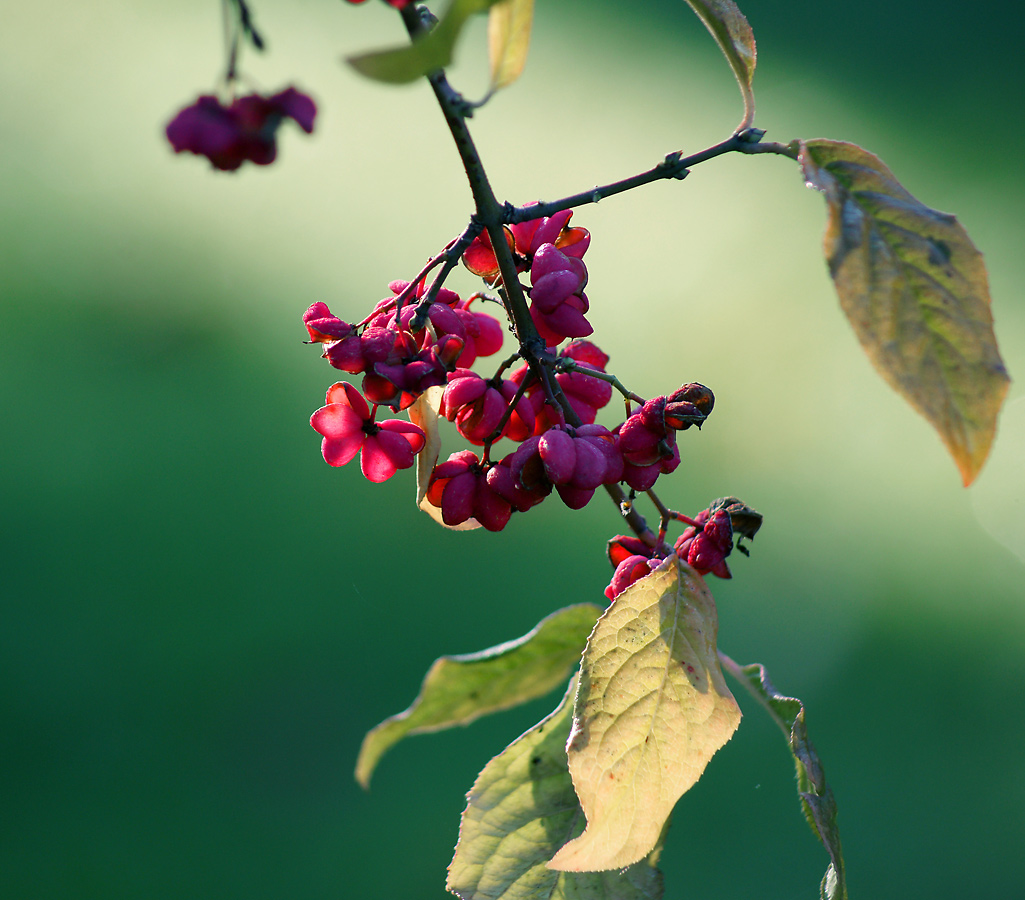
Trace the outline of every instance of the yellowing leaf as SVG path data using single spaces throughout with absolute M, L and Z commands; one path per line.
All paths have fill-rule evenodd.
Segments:
M 749 127 L 754 122 L 755 104 L 752 85 L 756 59 L 756 46 L 752 30 L 746 18 L 732 0 L 686 0 L 711 33 L 726 57 L 737 79 L 743 97 L 745 109 L 744 118 L 737 130 Z
M 529 45 L 533 16 L 534 0 L 501 0 L 490 9 L 488 25 L 488 43 L 491 74 L 491 89 L 496 90 L 507 86 L 519 78 L 525 65 Z
M 419 695 L 408 709 L 383 721 L 364 737 L 356 767 L 356 779 L 366 788 L 382 754 L 407 735 L 428 732 L 468 724 L 483 715 L 512 707 L 544 695 L 563 682 L 578 662 L 588 634 L 601 611 L 598 605 L 585 603 L 566 607 L 548 616 L 523 637 L 474 654 L 441 657 L 433 663 L 423 681 Z
M 732 735 L 740 721 L 740 710 L 724 682 L 716 653 L 717 617 L 714 602 L 702 578 L 673 555 L 651 574 L 621 593 L 595 626 L 584 653 L 568 751 L 569 771 L 588 824 L 583 834 L 563 847 L 548 865 L 561 871 L 594 871 L 621 868 L 641 860 L 653 850 L 677 799 L 697 781 L 712 756 Z
M 440 432 L 438 426 L 440 405 L 444 389 L 443 385 L 426 389 L 408 409 L 410 421 L 421 428 L 426 436 L 426 443 L 416 458 L 417 493 L 416 498 L 417 506 L 443 527 L 450 530 L 472 530 L 482 527 L 474 517 L 454 526 L 444 523 L 441 510 L 429 502 L 426 497 L 431 475 L 439 457 L 441 446 Z
M 658 900 L 663 894 L 662 874 L 655 868 L 658 853 L 621 871 L 576 873 L 553 871 L 545 863 L 562 844 L 579 833 L 585 821 L 567 767 L 566 743 L 569 736 L 577 678 L 573 679 L 558 709 L 491 760 L 478 777 L 467 798 L 467 806 L 461 818 L 459 839 L 448 875 L 447 888 L 463 900 Z
M 348 58 L 347 62 L 363 75 L 381 81 L 391 83 L 408 83 L 432 72 L 445 68 L 451 62 L 455 44 L 469 18 L 488 9 L 499 0 L 453 0 L 439 22 L 425 34 L 414 39 L 412 43 L 395 48 L 361 54 Z
M 936 428 L 955 461 L 967 486 L 974 479 L 988 455 L 995 434 L 997 417 L 1010 383 L 994 336 L 987 276 L 982 257 L 954 216 L 929 208 L 908 193 L 878 158 L 853 144 L 823 140 L 802 141 L 799 159 L 807 185 L 825 193 L 829 214 L 823 249 L 844 311 L 875 368 Z

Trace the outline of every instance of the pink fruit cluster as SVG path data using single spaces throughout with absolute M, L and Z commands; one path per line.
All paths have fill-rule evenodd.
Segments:
M 672 552 L 701 575 L 712 574 L 725 579 L 733 577 L 725 560 L 734 548 L 734 534 L 738 537 L 737 548 L 747 554 L 739 539 L 744 537 L 753 538 L 761 523 L 761 515 L 732 497 L 717 500 L 693 518 L 677 516 L 688 525 L 670 550 L 664 543 L 654 548 L 636 536 L 618 535 L 607 543 L 607 555 L 614 568 L 612 580 L 605 590 L 606 597 L 612 601 L 629 586 L 648 575 Z
M 413 464 L 413 455 L 426 445 L 425 434 L 414 424 L 400 429 L 398 420 L 375 421 L 377 406 L 386 405 L 397 411 L 408 408 L 431 387 L 443 387 L 437 409 L 468 443 L 484 450 L 459 450 L 434 466 L 426 485 L 426 501 L 438 509 L 443 522 L 453 527 L 472 519 L 493 532 L 504 528 L 513 512 L 525 512 L 554 493 L 572 510 L 584 507 L 600 487 L 625 484 L 634 491 L 644 491 L 681 464 L 676 432 L 701 424 L 712 410 L 714 395 L 701 384 L 686 384 L 673 393 L 626 408 L 626 419 L 611 429 L 595 422 L 599 411 L 610 403 L 614 389 L 606 369 L 610 357 L 583 336 L 592 332 L 584 317 L 586 272 L 582 258 L 591 240 L 585 228 L 569 228 L 570 211 L 510 226 L 504 233 L 519 273 L 529 273 L 531 314 L 540 334 L 549 342 L 542 369 L 524 364 L 506 373 L 507 362 L 491 375 L 473 371 L 476 361 L 499 352 L 504 332 L 496 319 L 471 307 L 480 294 L 464 299 L 449 289 L 401 281 L 390 283 L 391 293 L 355 326 L 337 318 L 323 301 L 312 304 L 302 318 L 311 342 L 322 344 L 324 357 L 333 367 L 362 378 L 362 392 L 345 382 L 331 386 L 326 405 L 313 414 L 311 425 L 322 437 L 323 456 L 331 465 L 342 465 L 360 453 L 363 472 L 372 480 L 382 480 Z M 501 281 L 494 250 L 483 232 L 462 255 L 466 267 L 493 285 Z M 504 438 L 516 445 L 503 454 L 493 454 L 493 446 Z M 699 541 L 702 563 L 710 558 L 706 541 Z
M 237 170 L 246 160 L 260 166 L 274 162 L 277 152 L 276 133 L 283 120 L 290 117 L 307 133 L 312 133 L 316 111 L 314 100 L 292 87 L 270 96 L 252 94 L 237 98 L 226 107 L 216 96 L 202 95 L 191 105 L 180 110 L 166 127 L 166 136 L 176 153 L 187 152 L 207 157 L 214 168 L 226 171 Z
M 530 287 L 524 286 L 530 300 L 530 314 L 541 337 L 551 346 L 557 345 L 567 338 L 585 337 L 594 331 L 584 316 L 590 306 L 583 290 L 587 282 L 587 271 L 582 259 L 590 243 L 590 236 L 586 229 L 567 227 L 573 211 L 565 210 L 553 215 L 508 226 L 505 231 L 506 239 L 513 254 L 518 273 L 529 271 Z M 498 263 L 488 234 L 484 231 L 469 247 L 463 257 L 464 263 L 470 271 L 493 284 L 501 281 Z

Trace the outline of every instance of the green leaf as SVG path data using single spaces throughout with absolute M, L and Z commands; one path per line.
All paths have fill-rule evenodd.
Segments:
M 461 820 L 459 839 L 448 875 L 447 888 L 463 900 L 657 900 L 663 896 L 663 875 L 656 867 L 660 846 L 649 858 L 620 871 L 582 873 L 556 872 L 545 865 L 559 847 L 582 830 L 584 820 L 567 766 L 566 744 L 570 731 L 572 706 L 577 680 L 575 676 L 560 704 L 553 713 L 506 748 L 482 770 L 468 796 L 468 803 Z
M 534 0 L 502 0 L 492 7 L 489 14 L 488 31 L 488 41 L 492 91 L 506 87 L 520 77 L 525 65 L 529 44 L 533 18 Z
M 844 311 L 872 363 L 895 390 L 932 423 L 952 455 L 966 485 L 972 483 L 988 455 L 995 435 L 997 417 L 1010 383 L 994 335 L 987 276 L 982 257 L 954 216 L 929 208 L 908 193 L 879 158 L 853 144 L 824 140 L 801 141 L 799 160 L 807 184 L 825 194 L 829 214 L 823 249 Z
M 419 695 L 408 709 L 385 720 L 370 731 L 363 740 L 356 767 L 356 780 L 366 788 L 378 761 L 387 750 L 408 735 L 440 730 L 469 723 L 486 714 L 513 707 L 548 693 L 563 681 L 578 662 L 588 634 L 602 610 L 595 604 L 584 603 L 563 608 L 548 616 L 523 637 L 474 654 L 441 657 L 433 663 L 423 681 Z
M 756 59 L 756 48 L 753 32 L 746 18 L 732 0 L 686 0 L 708 29 L 726 57 L 737 79 L 744 101 L 744 118 L 737 130 L 742 130 L 751 126 L 754 120 L 755 103 L 752 85 Z
M 716 653 L 717 616 L 714 602 L 701 576 L 673 555 L 649 575 L 622 592 L 597 623 L 584 652 L 572 734 L 568 747 L 569 771 L 588 824 L 583 834 L 562 848 L 548 865 L 562 871 L 594 871 L 621 868 L 643 859 L 654 849 L 677 799 L 697 781 L 711 757 L 732 735 L 740 721 L 740 710 L 724 682 Z
M 451 63 L 455 45 L 466 22 L 474 15 L 486 11 L 500 0 L 453 0 L 446 12 L 431 30 L 416 38 L 408 45 L 348 57 L 347 62 L 363 75 L 387 83 L 409 83 L 432 72 L 445 68 Z
M 781 695 L 773 686 L 763 666 L 759 664 L 741 666 L 720 652 L 720 659 L 729 672 L 740 681 L 767 710 L 786 735 L 795 761 L 799 796 L 804 814 L 812 830 L 828 852 L 831 860 L 820 886 L 821 900 L 847 900 L 844 864 L 837 822 L 837 807 L 831 790 L 826 782 L 823 766 L 807 735 L 804 706 L 798 699 Z

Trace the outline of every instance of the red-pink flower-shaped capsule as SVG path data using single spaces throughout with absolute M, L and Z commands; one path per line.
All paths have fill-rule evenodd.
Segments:
M 521 486 L 514 475 L 511 465 L 513 454 L 509 454 L 498 463 L 490 468 L 486 475 L 486 480 L 493 491 L 507 501 L 516 510 L 524 512 L 541 502 L 549 495 L 552 489 L 551 483 L 544 480 L 539 488 L 529 490 Z
M 637 555 L 650 559 L 654 554 L 654 549 L 648 545 L 640 538 L 634 535 L 617 535 L 607 542 L 606 548 L 607 556 L 614 569 L 627 557 Z
M 322 455 L 331 466 L 341 466 L 352 460 L 358 452 L 361 456 L 361 471 L 371 482 L 384 482 L 398 470 L 411 467 L 418 452 L 424 447 L 426 440 L 425 434 L 418 426 L 399 420 L 387 420 L 377 424 L 366 401 L 356 388 L 342 381 L 328 388 L 325 406 L 317 410 L 311 417 L 310 424 L 322 437 Z
M 538 450 L 544 469 L 545 474 L 549 481 L 556 485 L 569 483 L 573 477 L 577 461 L 575 442 L 568 432 L 558 427 L 553 427 L 539 438 Z
M 516 403 L 507 423 L 502 436 L 517 442 L 522 441 L 533 434 L 535 425 L 535 415 L 533 401 L 524 393 Z M 508 379 L 503 379 L 501 384 L 500 391 L 508 404 L 512 404 L 518 392 L 519 388 L 516 383 Z
M 561 484 L 556 486 L 556 490 L 564 504 L 569 508 L 575 510 L 580 509 L 587 505 L 593 497 L 595 492 L 594 488 L 587 489 L 574 487 L 572 484 Z
M 484 279 L 489 283 L 493 284 L 500 280 L 500 269 L 489 233 L 485 229 L 474 239 L 464 252 L 462 259 L 464 266 L 473 274 Z M 515 240 L 512 231 L 507 227 L 503 226 L 503 234 L 507 245 L 512 252 L 516 263 L 517 271 L 524 271 L 528 263 L 521 257 L 517 260 L 515 250 Z
M 303 322 L 307 329 L 310 338 L 310 342 L 329 343 L 335 342 L 349 336 L 353 331 L 352 326 L 333 315 L 326 303 L 319 301 L 311 305 L 303 315 Z
M 540 436 L 530 436 L 507 458 L 508 464 L 516 484 L 519 488 L 532 493 L 548 495 L 552 489 L 552 482 L 548 477 L 539 452 Z
M 454 310 L 461 322 L 464 330 L 464 349 L 457 363 L 460 368 L 470 368 L 477 358 L 490 356 L 499 352 L 504 342 L 504 332 L 501 324 L 496 318 L 487 313 L 477 311 L 470 308 L 477 295 L 472 295 L 458 303 Z
M 531 304 L 529 311 L 539 334 L 548 346 L 556 346 L 567 338 L 585 337 L 593 333 L 593 328 L 586 319 L 585 314 L 590 308 L 585 294 L 574 294 L 558 305 L 552 313 L 544 313 Z
M 507 407 L 507 402 L 501 391 L 472 371 L 464 369 L 458 369 L 449 375 L 449 382 L 444 392 L 439 410 L 449 421 L 455 421 L 459 432 L 472 443 L 482 445 L 498 426 Z
M 662 561 L 658 559 L 652 559 L 643 555 L 631 555 L 623 559 L 617 566 L 610 583 L 605 590 L 605 596 L 611 601 L 615 600 L 626 588 L 650 574 Z
M 450 421 L 454 421 L 458 413 L 463 407 L 473 403 L 485 394 L 488 387 L 487 382 L 478 374 L 469 369 L 457 368 L 448 375 L 448 382 L 442 397 L 439 408 L 440 414 Z
M 725 559 L 733 549 L 733 536 L 731 520 L 728 513 L 723 509 L 718 509 L 712 512 L 706 509 L 701 511 L 693 520 L 702 526 L 701 530 L 691 526 L 684 530 L 674 545 L 675 553 L 703 576 L 710 572 L 727 580 L 732 577 Z
M 662 458 L 663 454 L 660 444 L 667 439 L 668 435 L 665 429 L 652 429 L 639 411 L 629 416 L 619 429 L 619 448 L 627 464 L 640 467 L 649 466 L 656 463 Z
M 685 430 L 692 425 L 701 425 L 711 412 L 714 405 L 714 396 L 711 390 L 699 383 L 691 383 L 683 386 L 667 397 L 663 415 L 666 426 L 676 430 Z
M 531 301 L 539 312 L 549 315 L 561 304 L 572 295 L 581 293 L 587 282 L 587 273 L 585 265 L 581 260 L 567 256 L 549 242 L 541 246 L 534 257 L 530 272 L 532 288 L 530 292 Z
M 584 363 L 598 371 L 605 372 L 610 357 L 591 341 L 579 339 L 569 342 L 558 354 L 580 363 Z
M 543 244 L 551 243 L 568 255 L 581 259 L 589 244 L 590 236 L 585 228 L 568 228 L 568 223 L 573 214 L 573 210 L 562 210 L 551 216 L 532 220 L 511 226 L 516 242 L 516 248 L 530 260 Z
M 670 451 L 669 455 L 649 465 L 641 466 L 631 464 L 624 455 L 624 468 L 621 480 L 636 491 L 641 492 L 651 489 L 661 474 L 669 474 L 679 466 L 680 458 L 674 432 L 670 432 L 664 440 L 666 445 Z
M 323 357 L 334 367 L 356 375 L 366 369 L 362 351 L 362 339 L 356 332 L 355 328 L 332 314 L 326 304 L 318 301 L 310 306 L 303 316 L 303 321 L 307 329 L 311 343 L 316 342 L 324 345 Z
M 437 342 L 419 350 L 414 336 L 408 332 L 399 332 L 386 359 L 375 363 L 364 378 L 363 387 L 367 396 L 375 402 L 390 405 L 397 409 L 407 408 L 427 388 L 444 384 L 462 349 L 462 340 L 454 335 L 446 335 Z
M 309 97 L 292 87 L 268 97 L 254 94 L 235 99 L 227 108 L 214 96 L 202 96 L 192 105 L 181 110 L 166 127 L 166 136 L 177 154 L 186 151 L 207 157 L 215 168 L 227 171 L 238 169 L 246 160 L 261 165 L 267 165 L 276 159 L 276 132 L 284 118 L 291 118 L 307 133 L 312 133 L 316 111 L 315 105 Z
M 458 525 L 473 517 L 487 530 L 500 531 L 507 523 L 512 511 L 510 503 L 494 491 L 487 482 L 486 475 L 476 455 L 468 450 L 452 454 L 447 461 L 435 467 L 428 486 L 427 499 L 433 505 L 441 509 L 443 521 L 450 526 Z
M 575 428 L 576 440 L 585 442 L 596 448 L 604 460 L 604 473 L 599 484 L 613 484 L 622 480 L 625 464 L 615 435 L 603 426 L 595 424 L 585 424 Z

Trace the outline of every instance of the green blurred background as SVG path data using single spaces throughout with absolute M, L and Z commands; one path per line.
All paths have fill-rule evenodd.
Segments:
M 368 794 L 350 776 L 363 732 L 410 701 L 435 655 L 479 649 L 523 633 L 555 607 L 600 596 L 610 574 L 601 552 L 618 521 L 601 498 L 576 515 L 551 501 L 499 534 L 443 532 L 414 509 L 409 473 L 381 487 L 324 464 L 307 420 L 334 374 L 302 340 L 301 311 L 318 299 L 351 321 L 464 227 L 471 205 L 455 154 L 426 89 L 377 87 L 345 70 L 343 54 L 399 41 L 402 29 L 391 11 L 328 0 L 257 0 L 254 10 L 271 52 L 242 60 L 257 85 L 273 91 L 292 81 L 315 96 L 322 111 L 312 139 L 285 128 L 277 165 L 226 175 L 168 150 L 161 129 L 175 110 L 214 86 L 223 61 L 218 3 L 42 0 L 5 9 L 0 30 L 0 411 L 1 771 L 0 897 L 9 898 L 440 898 L 465 792 L 483 763 L 555 704 L 556 696 L 453 732 L 412 739 L 386 756 Z M 673 506 L 693 513 L 721 494 L 737 494 L 767 515 L 750 560 L 736 559 L 733 582 L 715 581 L 722 647 L 737 660 L 766 662 L 779 688 L 807 701 L 810 729 L 836 793 L 854 897 L 1016 896 L 1025 882 L 1025 397 L 1014 383 L 990 464 L 967 492 L 935 435 L 870 369 L 840 313 L 820 257 L 823 205 L 787 159 L 738 156 L 699 166 L 685 182 L 648 187 L 576 214 L 594 237 L 588 259 L 594 328 L 615 372 L 646 396 L 698 379 L 716 390 L 717 411 L 705 429 L 682 440 L 685 463 L 661 492 Z M 758 123 L 773 140 L 824 136 L 854 141 L 880 155 L 924 203 L 957 213 L 988 258 L 999 338 L 1012 376 L 1022 374 L 1024 347 L 1020 8 L 997 2 L 982 12 L 951 2 L 823 4 L 744 2 L 759 42 Z M 560 196 L 647 168 L 672 149 L 698 150 L 727 136 L 741 115 L 733 77 L 699 23 L 679 0 L 633 4 L 542 0 L 526 76 L 477 115 L 472 125 L 498 194 L 513 201 Z M 664 859 L 669 898 L 812 898 L 827 860 L 799 815 L 788 752 L 776 729 L 743 694 L 744 725 L 678 809 Z M 471 96 L 485 84 L 477 26 L 452 77 Z

